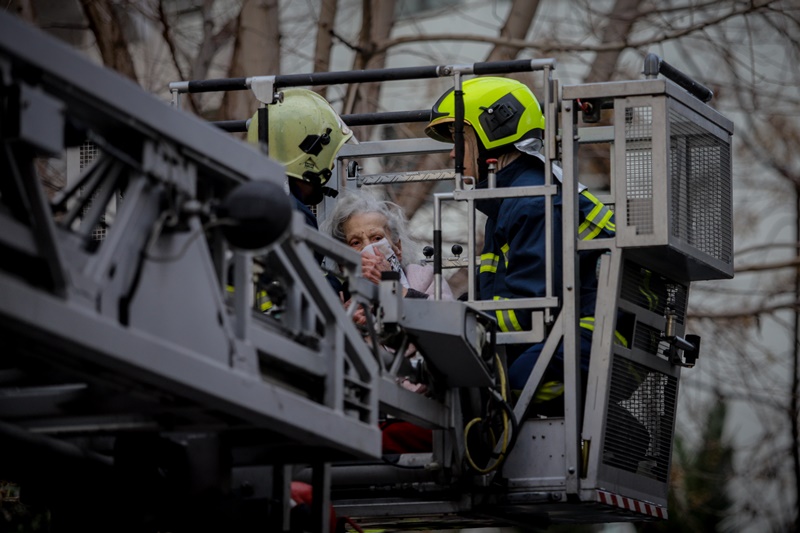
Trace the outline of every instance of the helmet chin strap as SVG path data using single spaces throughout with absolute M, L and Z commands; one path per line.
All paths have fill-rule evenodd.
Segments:
M 289 182 L 290 191 L 294 197 L 304 204 L 309 205 L 318 205 L 323 199 L 325 186 L 324 188 L 317 183 L 312 183 L 302 180 L 296 178 L 290 177 Z
M 464 154 L 465 156 L 464 144 L 466 140 L 464 133 L 464 113 L 465 115 L 461 75 L 460 71 L 456 71 L 454 77 L 454 86 L 453 90 L 454 104 L 454 115 L 453 132 L 455 163 L 454 168 L 456 175 L 456 188 L 460 189 L 462 185 L 461 178 L 462 180 L 464 169 Z
M 339 195 L 339 191 L 330 187 L 312 185 L 311 190 L 302 195 L 302 201 L 308 205 L 317 205 L 326 197 L 334 198 Z

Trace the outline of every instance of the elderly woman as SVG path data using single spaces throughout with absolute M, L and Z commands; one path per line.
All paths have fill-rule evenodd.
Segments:
M 362 253 L 362 275 L 376 283 L 380 282 L 382 271 L 396 270 L 401 272 L 401 280 L 404 286 L 404 296 L 411 298 L 425 298 L 432 297 L 434 293 L 434 274 L 431 265 L 411 262 L 407 259 L 418 253 L 419 245 L 408 235 L 407 222 L 401 207 L 391 202 L 381 200 L 370 194 L 360 190 L 343 192 L 337 199 L 334 209 L 321 225 L 321 230 L 354 249 Z M 453 300 L 453 295 L 449 286 L 443 279 L 441 297 L 445 300 Z M 406 255 L 402 252 L 406 246 Z
M 321 225 L 321 230 L 361 253 L 363 276 L 377 284 L 381 279 L 381 272 L 392 270 L 400 271 L 405 298 L 430 298 L 434 293 L 434 272 L 430 265 L 411 262 L 406 258 L 418 256 L 418 244 L 411 239 L 407 231 L 407 222 L 401 207 L 394 203 L 380 200 L 368 193 L 358 190 L 344 192 L 339 196 L 332 212 Z M 383 452 L 392 454 L 430 451 L 432 444 L 432 431 L 399 419 L 391 418 L 381 423 L 383 442 Z M 405 389 L 424 394 L 428 387 L 405 379 L 400 383 Z M 441 295 L 443 300 L 453 300 L 452 290 L 443 279 Z M 362 308 L 353 314 L 354 321 L 361 326 L 367 323 Z M 415 350 L 412 346 L 405 356 L 412 356 Z M 404 255 L 403 246 L 407 249 Z

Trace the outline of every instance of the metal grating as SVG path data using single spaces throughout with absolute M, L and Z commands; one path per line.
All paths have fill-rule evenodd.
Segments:
M 88 141 L 82 144 L 79 148 L 79 170 L 82 172 L 99 156 L 100 152 L 96 145 Z M 91 237 L 93 241 L 100 241 L 104 240 L 108 231 L 108 228 L 105 222 L 105 216 L 103 216 L 97 225 L 92 229 Z M 86 215 L 91 206 L 91 201 L 84 206 L 83 215 Z M 92 198 L 94 201 L 95 194 Z
M 652 234 L 654 230 L 653 211 L 653 165 L 652 142 L 652 124 L 653 114 L 651 106 L 626 107 L 625 136 L 626 199 L 627 205 L 627 226 L 636 228 L 636 234 Z
M 99 151 L 96 145 L 92 143 L 87 141 L 80 146 L 79 153 L 79 170 L 82 171 L 88 166 L 96 159 L 99 154 Z
M 709 133 L 699 125 L 671 108 L 668 114 L 670 131 L 669 154 L 671 193 L 671 234 L 699 251 L 727 264 L 731 264 L 733 251 L 731 158 L 729 143 Z
M 625 261 L 623 268 L 623 275 L 620 295 L 623 300 L 660 315 L 665 315 L 667 306 L 675 313 L 676 322 L 680 324 L 684 323 L 688 300 L 688 289 L 683 285 L 672 281 L 630 261 Z
M 666 348 L 669 344 L 665 342 L 661 343 L 661 331 L 651 326 L 638 322 L 635 327 L 635 331 L 633 340 L 632 347 L 643 351 L 653 355 L 657 355 L 662 352 L 662 348 Z
M 653 370 L 620 356 L 615 356 L 613 361 L 603 453 L 604 464 L 663 482 L 668 480 L 677 392 L 677 378 Z

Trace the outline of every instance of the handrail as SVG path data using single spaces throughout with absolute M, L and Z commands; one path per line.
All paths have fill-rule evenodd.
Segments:
M 555 59 L 530 59 L 474 63 L 463 65 L 445 65 L 342 71 L 266 76 L 227 78 L 173 82 L 168 85 L 172 93 L 193 93 L 246 90 L 259 81 L 268 80 L 274 88 L 373 82 L 432 78 L 450 76 L 456 73 L 482 75 L 543 70 L 546 66 L 554 67 Z
M 426 122 L 430 120 L 430 109 L 419 110 L 388 112 L 366 113 L 341 115 L 341 117 L 345 124 L 351 127 L 369 125 L 379 125 L 401 123 Z M 210 123 L 225 131 L 232 132 L 247 132 L 249 119 L 243 119 L 241 120 L 210 121 Z
M 649 78 L 655 78 L 660 73 L 680 86 L 704 103 L 709 102 L 713 97 L 713 91 L 693 79 L 687 75 L 666 62 L 654 53 L 650 53 L 645 57 L 643 74 Z

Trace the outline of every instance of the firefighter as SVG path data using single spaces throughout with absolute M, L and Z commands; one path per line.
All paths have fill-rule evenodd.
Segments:
M 545 122 L 541 107 L 533 93 L 526 85 L 511 79 L 495 77 L 476 77 L 463 82 L 464 124 L 464 175 L 476 178 L 478 188 L 487 188 L 488 160 L 496 159 L 496 187 L 536 186 L 545 184 L 543 146 Z M 477 279 L 479 299 L 500 300 L 546 296 L 546 268 L 548 261 L 552 261 L 555 295 L 561 297 L 561 227 L 562 200 L 559 192 L 553 199 L 552 219 L 553 239 L 552 258 L 546 255 L 546 216 L 544 196 L 480 200 L 476 207 L 487 216 L 484 242 Z M 601 251 L 580 251 L 579 257 L 580 295 L 580 349 L 583 380 L 587 375 L 597 288 L 596 267 Z M 584 189 L 579 196 L 579 239 L 611 238 L 614 234 L 613 212 Z M 559 347 L 534 397 L 534 408 L 539 414 L 557 416 L 563 413 L 563 345 Z M 511 390 L 518 393 L 524 386 L 543 348 L 544 342 L 531 345 L 509 345 L 506 350 Z M 426 134 L 438 141 L 454 143 L 455 102 L 454 91 L 450 88 L 434 105 Z M 506 332 L 528 330 L 531 326 L 531 312 L 510 309 L 495 311 L 499 329 Z
M 267 107 L 268 124 L 267 139 L 259 139 L 258 111 L 253 116 L 248 123 L 247 138 L 249 143 L 267 147 L 269 156 L 285 167 L 289 191 L 294 199 L 296 209 L 304 215 L 307 224 L 318 230 L 318 222 L 310 207 L 320 203 L 325 195 L 335 196 L 337 192 L 326 186 L 331 176 L 338 152 L 346 142 L 355 140 L 351 131 L 324 97 L 310 90 L 301 88 L 283 89 L 283 99 Z M 256 290 L 256 307 L 263 312 L 276 312 L 279 308 L 281 289 L 268 279 L 261 279 Z M 336 292 L 342 289 L 335 276 L 326 276 Z M 324 256 L 315 252 L 315 259 L 321 264 Z
M 267 139 L 263 140 L 268 147 L 268 153 L 270 157 L 285 166 L 289 189 L 296 202 L 297 209 L 304 213 L 309 224 L 317 228 L 316 218 L 308 206 L 318 205 L 326 195 L 335 195 L 335 191 L 325 186 L 331 176 L 337 154 L 342 146 L 353 138 L 353 133 L 324 98 L 311 90 L 299 88 L 283 89 L 283 100 L 267 106 L 268 126 Z M 258 111 L 248 123 L 247 141 L 258 146 L 262 141 L 259 137 Z

